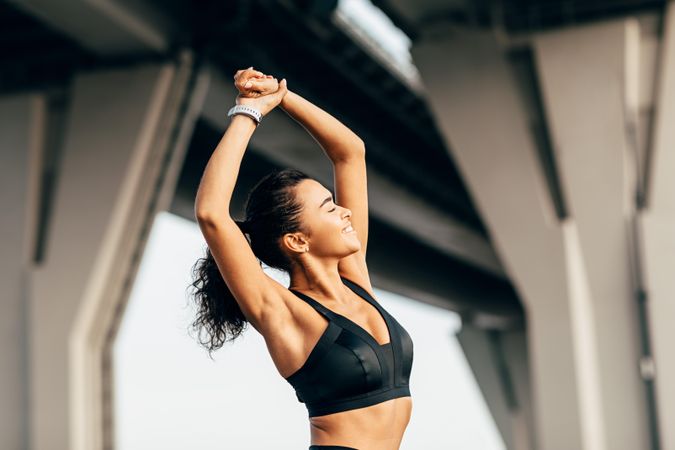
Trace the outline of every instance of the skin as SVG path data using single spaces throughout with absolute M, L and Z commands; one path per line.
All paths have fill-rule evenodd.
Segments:
M 367 270 L 339 269 L 338 263 L 347 258 L 360 258 L 360 262 L 365 269 L 365 260 L 357 232 L 343 233 L 343 229 L 350 224 L 352 212 L 331 200 L 321 206 L 325 198 L 332 197 L 331 191 L 315 180 L 307 179 L 296 185 L 295 194 L 304 207 L 300 217 L 307 233 L 288 233 L 281 238 L 281 248 L 295 263 L 290 275 L 290 288 L 308 295 L 329 309 L 350 319 L 372 335 L 381 345 L 390 341 L 386 323 L 375 308 L 343 284 L 340 275 L 355 282 L 374 296 Z M 311 444 L 324 445 L 341 445 L 364 450 L 398 450 L 412 411 L 412 397 L 402 397 L 358 409 L 309 418 Z M 285 378 L 301 367 L 328 325 L 328 320 L 286 288 L 280 291 L 290 315 L 286 323 L 275 327 L 255 327 L 263 335 L 271 357 L 281 376 Z M 249 68 L 235 74 L 235 84 L 243 101 L 263 101 L 266 96 L 272 97 L 285 87 L 285 79 L 281 85 L 275 78 Z
M 331 196 L 330 191 L 314 180 L 305 180 L 298 185 L 297 194 L 305 206 L 302 215 L 303 224 L 309 227 L 311 233 L 308 237 L 302 233 L 286 234 L 284 242 L 285 250 L 297 256 L 298 267 L 291 272 L 291 287 L 310 296 L 331 310 L 349 318 L 367 331 L 381 344 L 389 342 L 388 329 L 378 311 L 343 284 L 336 266 L 339 260 L 361 250 L 357 233 L 342 233 L 352 212 L 330 201 L 321 208 L 317 208 L 325 198 Z M 310 418 L 311 444 L 342 445 L 360 449 L 391 450 L 398 449 L 411 416 L 412 404 L 411 397 L 404 397 L 363 408 Z M 293 298 L 288 303 L 296 306 L 296 333 L 282 345 L 278 345 L 279 340 L 271 339 L 271 346 L 277 353 L 279 372 L 285 377 L 301 367 L 327 325 L 327 320 L 308 305 Z M 370 281 L 355 274 L 343 275 L 365 287 L 374 298 Z M 301 251 L 308 246 L 309 252 Z

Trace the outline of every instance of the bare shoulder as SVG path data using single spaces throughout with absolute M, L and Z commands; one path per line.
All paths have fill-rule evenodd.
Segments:
M 271 291 L 270 295 L 274 297 L 274 301 L 268 302 L 268 307 L 264 315 L 264 319 L 260 322 L 258 331 L 266 338 L 268 334 L 277 335 L 289 331 L 289 327 L 293 327 L 297 313 L 297 302 L 293 301 L 293 293 L 288 290 L 285 286 L 269 276 L 269 284 L 271 287 Z
M 325 328 L 325 319 L 308 304 L 282 284 L 270 277 L 276 301 L 269 304 L 278 305 L 269 309 L 259 331 L 267 339 L 290 341 L 287 345 L 294 346 L 293 341 L 302 346 L 303 336 L 308 332 L 317 331 Z
M 283 285 L 274 280 L 276 295 L 282 301 L 275 303 L 283 306 L 276 310 L 271 310 L 259 330 L 263 336 L 270 355 L 280 375 L 285 378 L 298 369 L 307 358 L 313 347 L 328 327 L 328 321 L 308 304 L 300 299 L 296 295 Z
M 275 302 L 268 302 L 269 308 L 265 315 L 265 319 L 261 322 L 259 331 L 265 336 L 275 337 L 301 335 L 306 334 L 309 328 L 311 336 L 313 328 L 324 329 L 326 321 L 317 311 L 282 284 L 270 277 L 269 281 L 275 298 Z M 349 263 L 339 265 L 338 269 L 340 276 L 354 283 L 364 289 L 375 299 L 375 296 L 363 254 L 360 250 L 357 254 L 349 255 Z

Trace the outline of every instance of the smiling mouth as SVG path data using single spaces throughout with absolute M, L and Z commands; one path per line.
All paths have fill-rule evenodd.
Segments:
M 349 226 L 344 229 L 343 229 L 342 233 L 346 234 L 351 233 L 355 231 L 351 225 L 349 225 Z

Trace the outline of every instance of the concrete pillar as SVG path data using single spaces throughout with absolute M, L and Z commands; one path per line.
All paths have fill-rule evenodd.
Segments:
M 461 346 L 506 446 L 510 450 L 534 450 L 530 387 L 529 378 L 529 367 L 527 353 L 527 343 L 524 330 L 512 330 L 506 331 L 484 330 L 465 322 L 458 333 L 457 338 Z
M 81 74 L 74 80 L 69 114 L 45 262 L 33 272 L 30 340 L 31 428 L 32 448 L 36 450 L 112 448 L 109 349 L 140 259 L 147 232 L 157 211 L 168 207 L 190 132 L 184 120 L 192 109 L 187 97 L 191 86 L 191 62 L 184 60 L 179 64 L 152 65 Z
M 532 392 L 530 374 L 530 359 L 528 353 L 528 344 L 526 330 L 516 330 L 501 331 L 499 335 L 501 349 L 508 372 L 515 401 L 515 407 L 512 411 L 511 423 L 514 449 L 521 450 L 535 450 L 535 431 L 532 398 Z
M 658 421 L 662 450 L 675 450 L 675 384 L 675 354 L 672 350 L 672 345 L 675 340 L 675 279 L 672 274 L 675 263 L 675 178 L 675 128 L 673 124 L 675 117 L 675 9 L 673 3 L 669 1 L 664 22 L 664 34 L 660 55 L 661 61 L 655 103 L 656 114 L 655 118 L 651 164 L 648 168 L 648 205 L 641 215 L 641 222 L 643 233 L 643 265 L 648 302 L 648 319 L 653 345 Z
M 538 161 L 525 108 L 510 70 L 501 50 L 490 35 L 464 33 L 460 36 L 445 36 L 440 33 L 412 47 L 413 57 L 427 89 L 429 104 L 477 207 L 481 213 L 502 262 L 525 306 L 528 324 L 528 346 L 536 436 L 535 449 L 584 449 L 592 433 L 582 424 L 582 418 L 598 414 L 582 397 L 587 380 L 581 368 L 593 362 L 579 349 L 594 348 L 592 333 L 578 334 L 579 305 L 584 304 L 582 279 L 574 276 L 581 262 L 569 250 L 574 247 L 574 224 L 563 227 L 558 220 Z
M 600 412 L 602 422 L 598 431 L 601 435 L 599 449 L 628 449 L 647 448 L 649 442 L 645 390 L 639 371 L 640 339 L 637 305 L 631 270 L 630 249 L 631 223 L 636 189 L 633 160 L 627 141 L 626 107 L 629 96 L 638 90 L 638 77 L 631 77 L 627 69 L 632 50 L 639 48 L 639 27 L 635 19 L 613 21 L 540 34 L 533 41 L 545 108 L 569 212 L 575 223 L 588 286 L 593 331 L 597 347 Z
M 44 97 L 37 95 L 19 95 L 0 98 L 0 207 L 2 211 L 0 222 L 0 285 L 3 289 L 0 305 L 0 359 L 2 363 L 0 382 L 0 449 L 15 450 L 28 448 L 28 352 L 28 323 L 27 318 L 29 297 L 30 271 L 33 261 L 37 224 L 36 214 L 38 207 L 42 141 L 44 128 L 45 104 Z

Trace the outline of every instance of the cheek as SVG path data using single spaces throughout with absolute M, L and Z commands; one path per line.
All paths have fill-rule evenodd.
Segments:
M 333 240 L 341 238 L 341 223 L 338 218 L 332 215 L 333 213 L 326 213 L 314 222 L 314 236 L 320 240 Z

